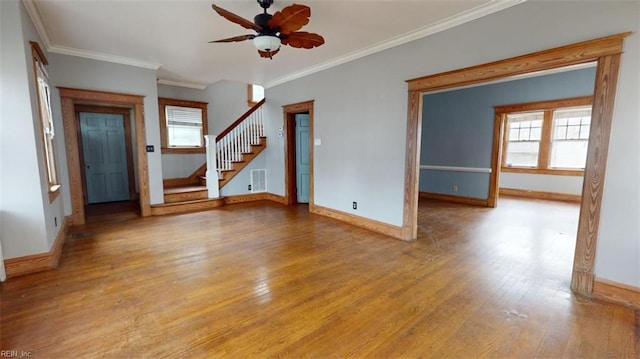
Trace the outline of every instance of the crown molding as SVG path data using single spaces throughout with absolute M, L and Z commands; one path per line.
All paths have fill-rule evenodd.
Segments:
M 153 63 L 130 58 L 84 50 L 63 46 L 53 45 L 49 48 L 49 52 L 97 60 L 143 68 L 154 70 L 158 70 L 162 64 Z
M 44 44 L 43 44 L 48 52 L 51 47 L 51 41 L 39 11 L 36 6 L 33 0 L 22 0 L 24 5 L 40 38 Z
M 264 87 L 269 88 L 313 74 L 342 64 L 356 60 L 366 56 L 422 38 L 463 24 L 491 14 L 525 2 L 527 0 L 494 0 L 491 2 L 477 7 L 427 26 L 418 29 L 395 37 L 389 40 L 355 51 L 343 56 L 332 59 L 298 72 L 278 78 L 265 84 Z
M 200 90 L 204 90 L 209 86 L 205 84 L 204 84 L 175 81 L 164 79 L 157 78 L 157 82 L 158 84 L 182 87 L 196 89 Z
M 107 54 L 78 49 L 54 44 L 51 40 L 44 22 L 34 0 L 22 0 L 29 15 L 40 38 L 43 42 L 47 51 L 49 52 L 103 61 L 138 67 L 140 67 L 155 70 L 159 69 L 161 65 L 156 63 L 147 62 L 135 59 Z

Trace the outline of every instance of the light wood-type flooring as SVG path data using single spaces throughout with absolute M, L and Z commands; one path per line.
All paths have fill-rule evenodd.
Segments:
M 26 351 L 34 358 L 401 358 L 534 358 L 640 358 L 640 333 L 633 310 L 574 296 L 569 288 L 579 206 L 568 203 L 501 198 L 498 208 L 492 209 L 420 200 L 419 240 L 409 244 L 309 213 L 305 205 L 286 207 L 270 202 L 233 205 L 206 212 L 150 218 L 119 216 L 120 220 L 101 220 L 77 229 L 65 243 L 58 269 L 16 278 L 2 284 L 0 349 Z

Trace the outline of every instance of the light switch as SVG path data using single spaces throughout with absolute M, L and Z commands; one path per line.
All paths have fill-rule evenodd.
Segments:
M 316 146 L 320 146 L 322 142 L 321 143 L 321 138 L 314 138 L 314 145 Z

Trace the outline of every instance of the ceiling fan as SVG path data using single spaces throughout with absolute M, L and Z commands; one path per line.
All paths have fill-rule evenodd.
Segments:
M 256 0 L 264 10 L 264 11 L 254 17 L 254 21 L 252 22 L 215 5 L 216 4 L 212 4 L 212 8 L 220 15 L 226 19 L 239 25 L 247 29 L 251 29 L 257 32 L 257 34 L 248 34 L 209 42 L 211 43 L 237 42 L 248 40 L 252 40 L 261 57 L 270 59 L 279 52 L 281 45 L 288 45 L 295 48 L 302 48 L 309 49 L 320 46 L 324 43 L 324 38 L 318 34 L 301 31 L 297 31 L 307 24 L 311 13 L 309 7 L 304 5 L 294 4 L 288 6 L 272 15 L 267 13 L 267 9 L 272 5 L 274 0 Z

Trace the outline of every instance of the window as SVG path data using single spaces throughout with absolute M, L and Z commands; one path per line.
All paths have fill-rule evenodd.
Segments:
M 58 196 L 60 186 L 58 180 L 53 139 L 55 135 L 50 99 L 50 90 L 48 78 L 48 73 L 45 67 L 48 63 L 38 43 L 34 42 L 30 42 L 32 51 L 33 66 L 36 85 L 37 98 L 43 143 L 44 161 L 46 168 L 47 183 L 50 203 Z
M 533 112 L 535 113 L 515 114 L 507 114 L 508 132 L 508 136 L 506 162 L 507 166 L 533 167 L 537 166 L 539 154 L 539 150 L 541 138 L 542 126 L 544 116 L 544 112 Z
M 264 99 L 264 88 L 261 86 L 252 84 L 248 84 L 247 86 L 248 102 L 248 106 L 251 107 L 255 106 L 255 105 L 263 99 Z
M 207 103 L 191 101 L 163 98 L 158 98 L 159 106 L 162 148 L 162 153 L 205 153 L 205 148 L 204 135 L 208 134 L 207 125 Z
M 576 98 L 496 107 L 496 115 L 504 122 L 504 130 L 502 168 L 504 172 L 543 173 L 552 174 L 582 175 L 585 167 L 591 119 L 592 97 Z
M 553 124 L 554 122 L 553 135 L 553 140 L 551 144 L 550 168 L 568 168 L 583 169 L 586 163 L 586 159 L 591 119 L 591 107 L 583 108 L 563 109 L 554 111 Z

